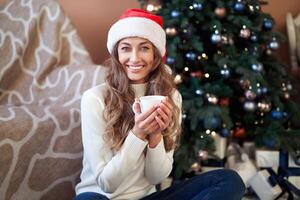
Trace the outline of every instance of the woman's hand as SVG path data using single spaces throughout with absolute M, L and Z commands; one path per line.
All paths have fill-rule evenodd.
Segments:
M 152 148 L 156 147 L 156 146 L 160 141 L 162 137 L 162 131 L 163 131 L 168 127 L 172 120 L 172 112 L 173 106 L 172 106 L 168 97 L 166 97 L 166 99 L 162 101 L 156 109 L 158 115 L 155 116 L 155 119 L 158 125 L 158 128 L 154 133 L 147 136 L 147 139 L 149 143 L 149 147 Z
M 135 117 L 135 123 L 133 128 L 132 131 L 136 136 L 143 140 L 145 140 L 147 136 L 148 135 L 156 133 L 159 129 L 159 125 L 156 119 L 157 114 L 158 116 L 158 112 L 157 110 L 158 106 L 154 106 L 150 109 L 143 113 L 141 113 L 141 111 L 139 101 L 138 99 L 135 99 L 136 103 L 134 108 L 136 112 Z
M 172 111 L 173 107 L 168 97 L 166 97 L 159 105 L 159 106 L 156 110 L 158 114 L 158 115 L 155 116 L 155 119 L 159 126 L 159 130 L 156 132 L 161 132 L 165 130 L 170 124 L 172 120 L 172 115 L 173 115 Z

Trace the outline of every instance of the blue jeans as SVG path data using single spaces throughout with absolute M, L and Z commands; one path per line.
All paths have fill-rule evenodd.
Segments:
M 181 183 L 175 184 L 168 188 L 164 190 L 153 193 L 141 199 L 142 200 L 222 200 L 220 199 L 229 200 L 240 200 L 245 192 L 245 187 L 243 182 L 238 174 L 234 171 L 226 169 L 221 169 L 208 172 L 201 174 Z M 108 198 L 99 194 L 91 193 L 96 196 L 91 196 L 91 194 L 83 193 L 73 199 L 76 200 L 107 200 Z

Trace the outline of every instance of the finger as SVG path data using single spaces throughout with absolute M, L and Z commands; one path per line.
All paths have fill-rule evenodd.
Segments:
M 169 117 L 173 116 L 172 115 L 172 110 L 164 104 L 161 103 L 159 106 L 160 109 Z
M 157 117 L 156 115 L 155 119 L 157 122 L 161 130 L 162 128 L 162 130 L 165 129 L 166 125 L 158 116 Z
M 156 127 L 160 127 L 159 126 L 156 120 L 153 120 L 149 126 L 145 129 L 147 132 L 151 132 L 152 130 L 158 128 Z
M 149 116 L 140 123 L 140 127 L 144 128 L 148 126 L 147 125 L 151 124 L 154 119 L 155 121 L 155 116 L 159 115 L 158 114 L 156 110 L 155 110 L 149 115 L 151 116 Z
M 158 106 L 156 105 L 154 106 L 153 106 L 148 110 L 142 113 L 141 114 L 139 119 L 142 121 L 149 117 L 155 110 Z
M 140 114 L 141 113 L 140 102 L 138 98 L 135 99 L 135 104 L 134 109 L 137 114 Z
M 167 121 L 169 117 L 168 116 L 161 108 L 158 108 L 157 110 L 158 114 L 162 117 L 163 121 Z

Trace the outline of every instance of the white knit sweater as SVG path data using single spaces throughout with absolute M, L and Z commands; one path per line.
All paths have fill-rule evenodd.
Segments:
M 166 152 L 164 147 L 163 138 L 155 148 L 149 148 L 148 142 L 142 140 L 137 137 L 130 131 L 120 150 L 116 152 L 112 151 L 105 142 L 103 138 L 106 124 L 103 118 L 103 111 L 105 106 L 103 96 L 108 86 L 104 83 L 88 90 L 83 94 L 81 102 L 82 141 L 84 150 L 83 159 L 83 168 L 80 176 L 81 180 L 76 187 L 76 195 L 85 192 L 94 192 L 102 194 L 106 196 L 110 199 L 116 200 L 125 199 L 132 200 L 139 199 L 151 193 L 155 192 L 155 185 L 159 183 L 170 174 L 172 167 L 174 150 Z M 136 84 L 131 86 L 135 92 L 136 97 L 144 96 L 145 92 L 146 84 Z M 173 96 L 175 103 L 181 108 L 181 96 L 176 89 Z M 147 152 L 144 154 L 145 148 Z

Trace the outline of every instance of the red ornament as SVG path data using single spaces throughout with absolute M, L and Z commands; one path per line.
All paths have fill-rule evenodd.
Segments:
M 236 127 L 233 133 L 233 136 L 237 138 L 245 138 L 246 137 L 246 133 L 245 128 L 241 127 Z
M 228 106 L 230 102 L 229 99 L 230 98 L 222 98 L 220 101 L 220 105 L 223 106 Z
M 195 71 L 197 72 L 193 72 L 192 71 L 191 76 L 198 78 L 202 78 L 203 76 L 203 72 L 199 71 Z

